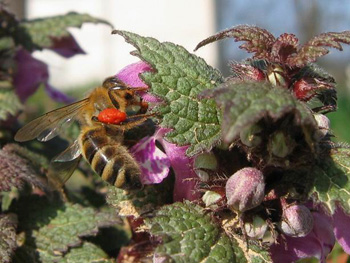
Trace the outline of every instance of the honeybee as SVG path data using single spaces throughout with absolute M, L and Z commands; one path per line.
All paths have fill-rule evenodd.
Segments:
M 80 125 L 81 131 L 79 136 L 70 146 L 51 161 L 51 169 L 49 169 L 49 179 L 55 186 L 60 187 L 68 180 L 73 172 L 76 168 L 82 156 L 85 158 L 92 168 L 102 179 L 119 188 L 130 189 L 140 187 L 141 183 L 139 178 L 140 172 L 139 166 L 127 149 L 127 147 L 123 145 L 125 132 L 143 123 L 154 114 L 145 114 L 149 105 L 142 101 L 135 93 L 139 91 L 144 91 L 148 88 L 139 87 L 139 88 L 130 87 L 115 77 L 110 77 L 105 80 L 102 86 L 93 90 L 87 98 L 49 112 L 35 119 L 20 129 L 15 136 L 15 140 L 19 142 L 28 141 L 36 138 L 40 141 L 48 141 L 57 135 L 65 124 L 69 123 L 76 119 Z M 104 122 L 99 120 L 100 114 L 104 109 L 116 109 L 124 114 L 125 118 L 119 123 L 113 124 Z M 125 113 L 132 108 L 134 114 L 127 116 Z

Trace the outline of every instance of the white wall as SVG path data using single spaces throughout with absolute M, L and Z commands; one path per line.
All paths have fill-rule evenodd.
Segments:
M 183 46 L 190 51 L 203 39 L 215 33 L 215 0 L 93 0 L 27 0 L 26 8 L 27 12 L 27 18 L 35 18 L 61 14 L 71 11 L 86 13 L 108 20 L 118 29 L 131 31 L 144 36 L 152 36 L 161 41 L 170 41 Z M 128 64 L 139 60 L 128 53 L 133 49 L 131 45 L 125 43 L 122 37 L 110 34 L 111 28 L 104 25 L 86 24 L 80 29 L 74 28 L 70 30 L 81 46 L 89 55 L 79 55 L 70 59 L 64 59 L 50 51 L 36 52 L 35 56 L 48 63 L 50 67 L 50 83 L 61 89 L 95 81 L 101 81 L 106 77 L 114 74 Z M 217 66 L 217 52 L 215 43 L 199 50 L 195 53 L 204 58 L 210 65 Z

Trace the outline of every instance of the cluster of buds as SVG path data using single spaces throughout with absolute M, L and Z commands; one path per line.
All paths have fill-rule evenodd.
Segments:
M 266 185 L 264 176 L 262 172 L 255 168 L 247 167 L 236 172 L 227 180 L 226 187 L 227 208 L 238 214 L 243 214 L 263 204 L 265 200 L 265 189 Z M 284 198 L 276 196 L 275 198 L 280 199 L 281 207 L 281 215 L 275 225 L 277 225 L 280 232 L 288 236 L 295 237 L 304 237 L 313 229 L 313 218 L 309 209 L 305 206 L 301 204 L 295 203 L 288 204 Z M 268 231 L 269 227 L 267 221 L 271 219 L 264 219 L 258 214 L 253 213 L 250 219 L 244 222 L 245 231 L 248 237 L 264 241 L 271 237 L 271 231 Z

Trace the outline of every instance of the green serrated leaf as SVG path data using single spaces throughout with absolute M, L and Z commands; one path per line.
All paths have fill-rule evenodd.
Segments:
M 171 205 L 165 206 L 158 210 L 153 218 L 145 220 L 145 224 L 150 230 L 151 234 L 161 239 L 162 243 L 157 247 L 155 252 L 157 256 L 162 257 L 169 258 L 175 262 L 187 262 L 185 263 L 198 262 L 208 263 L 211 262 L 237 262 L 231 242 L 227 235 L 217 226 L 213 218 L 210 214 L 204 212 L 204 209 L 189 202 L 183 203 L 175 203 Z
M 1 81 L 0 84 L 0 120 L 6 120 L 9 116 L 10 115 L 15 115 L 22 107 L 22 105 L 17 95 L 16 95 L 14 90 L 9 82 L 5 81 Z
M 339 203 L 344 209 L 348 214 L 350 211 L 350 149 L 343 149 L 339 148 L 337 149 L 333 149 L 330 151 L 330 155 L 320 160 L 317 166 L 312 169 L 313 175 L 315 179 L 314 184 L 314 189 L 310 193 L 311 195 L 316 194 L 318 201 L 322 202 L 328 207 L 332 214 L 334 213 L 336 207 L 336 203 L 340 202 Z
M 51 204 L 45 197 L 31 196 L 20 200 L 11 209 L 19 215 L 19 224 L 28 237 L 22 248 L 26 254 L 30 254 L 31 249 L 36 249 L 39 253 L 39 257 L 42 262 L 51 262 L 59 260 L 67 252 L 69 248 L 80 246 L 82 242 L 81 237 L 96 235 L 99 228 L 111 226 L 122 223 L 114 211 L 99 211 L 89 207 L 84 207 L 78 204 L 62 203 L 56 202 Z
M 265 249 L 262 247 L 251 242 L 249 244 L 248 251 L 247 248 L 246 240 L 243 240 L 241 236 L 234 235 L 230 234 L 231 241 L 234 245 L 235 254 L 237 259 L 237 262 L 244 263 L 268 263 L 272 262 L 271 258 L 267 249 Z
M 141 215 L 148 212 L 153 211 L 157 207 L 170 202 L 172 197 L 171 190 L 167 188 L 168 187 L 163 184 L 159 185 L 146 185 L 140 190 L 132 190 L 127 191 L 117 188 L 113 186 L 107 186 L 108 190 L 106 198 L 107 203 L 116 208 L 120 216 L 133 216 L 137 218 Z
M 166 135 L 166 139 L 170 142 L 180 145 L 189 145 L 187 155 L 192 156 L 202 151 L 208 151 L 220 140 L 220 130 L 221 114 L 213 100 L 209 99 L 199 99 L 198 95 L 204 90 L 213 88 L 223 82 L 223 77 L 219 71 L 211 67 L 202 59 L 190 53 L 182 47 L 168 42 L 160 43 L 155 38 L 144 37 L 125 31 L 114 31 L 114 33 L 119 34 L 138 49 L 132 54 L 137 56 L 152 66 L 155 71 L 142 74 L 142 79 L 151 87 L 151 93 L 162 99 L 165 102 L 154 110 L 164 116 L 160 126 L 174 129 Z
M 316 123 L 310 110 L 295 98 L 285 89 L 278 87 L 274 87 L 267 83 L 255 82 L 239 82 L 229 80 L 213 91 L 206 91 L 204 95 L 214 96 L 218 105 L 223 108 L 224 116 L 222 127 L 223 139 L 228 143 L 232 142 L 239 134 L 242 129 L 250 126 L 256 123 L 261 119 L 265 117 L 270 117 L 275 121 L 288 114 L 294 114 L 296 124 L 304 128 L 305 131 L 316 127 Z M 308 133 L 308 138 L 311 136 Z
M 2 263 L 10 263 L 12 260 L 12 255 L 14 251 L 17 246 L 16 241 L 16 236 L 17 218 L 15 214 L 8 214 L 6 215 L 0 215 L 0 259 Z
M 62 263 L 84 263 L 88 262 L 95 263 L 110 263 L 115 262 L 114 260 L 110 259 L 106 253 L 100 248 L 94 244 L 87 242 L 86 242 L 80 247 L 74 248 L 70 250 L 68 254 L 65 255 L 62 259 L 57 262 Z
M 111 26 L 111 24 L 105 20 L 101 19 L 95 18 L 87 14 L 80 14 L 73 12 L 63 15 L 37 19 L 24 22 L 20 24 L 21 29 L 19 31 L 22 35 L 20 40 L 21 44 L 25 46 L 26 49 L 31 51 L 37 49 L 48 48 L 52 46 L 54 38 L 59 39 L 70 36 L 70 34 L 67 29 L 70 27 L 81 27 L 85 23 L 103 23 Z M 28 36 L 24 39 L 23 36 Z
M 114 213 L 98 212 L 91 208 L 87 207 L 82 207 L 76 204 L 75 205 L 67 204 L 66 203 L 64 211 L 57 211 L 57 216 L 50 221 L 49 224 L 37 230 L 33 231 L 33 236 L 35 237 L 36 245 L 40 251 L 40 258 L 44 259 L 49 259 L 67 251 L 69 247 L 74 247 L 81 244 L 81 240 L 80 237 L 87 236 L 96 235 L 99 227 L 104 227 L 113 225 L 120 222 Z

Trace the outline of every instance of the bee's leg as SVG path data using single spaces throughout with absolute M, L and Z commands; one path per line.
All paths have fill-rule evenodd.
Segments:
M 140 106 L 140 108 L 139 113 L 141 114 L 145 114 L 147 112 L 149 104 L 148 103 L 141 100 L 139 104 Z
M 114 127 L 116 127 L 119 129 L 124 130 L 122 131 L 128 130 L 135 127 L 136 126 L 140 125 L 145 122 L 148 118 L 156 115 L 158 113 L 153 113 L 149 114 L 141 114 L 129 116 L 127 117 L 126 121 L 119 124 L 114 125 Z M 132 120 L 130 119 L 135 119 L 137 120 Z M 135 118 L 140 118 L 138 119 Z M 113 125 L 112 123 L 111 125 Z

